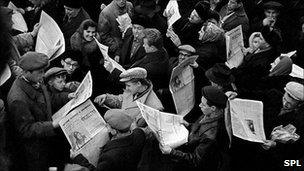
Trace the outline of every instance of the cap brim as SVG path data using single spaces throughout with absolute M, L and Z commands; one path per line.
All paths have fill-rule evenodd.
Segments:
M 129 78 L 122 78 L 121 77 L 120 82 L 126 82 L 132 80 Z

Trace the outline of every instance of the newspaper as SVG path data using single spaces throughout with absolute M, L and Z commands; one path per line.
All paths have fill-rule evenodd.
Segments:
M 63 53 L 64 53 L 65 49 L 65 42 L 63 34 L 56 22 L 46 13 L 43 10 L 41 13 L 40 22 L 39 22 L 41 26 L 40 27 L 38 32 L 36 44 L 35 51 L 38 52 L 46 54 L 49 58 L 51 60 L 53 60 Z
M 266 140 L 263 123 L 263 103 L 260 101 L 249 100 L 236 98 L 237 99 L 230 100 L 229 102 L 230 106 L 231 122 L 233 135 L 242 139 L 250 141 L 255 142 L 263 143 L 263 140 Z
M 187 129 L 181 123 L 181 119 L 182 121 L 183 117 L 178 115 L 162 112 L 159 111 L 143 104 L 137 101 L 136 102 L 140 110 L 142 115 L 149 127 L 156 136 L 160 143 L 161 143 L 166 146 L 168 146 L 172 148 L 175 148 L 187 142 L 188 140 L 188 135 L 189 133 Z
M 226 41 L 226 48 L 227 62 L 229 67 L 231 68 L 236 67 L 236 68 L 242 63 L 244 56 L 242 50 L 242 49 L 244 46 L 242 27 L 241 25 L 240 25 L 238 26 L 230 31 L 229 31 L 225 33 Z
M 289 74 L 290 76 L 299 78 L 304 79 L 304 69 L 299 66 L 295 64 L 293 64 L 292 67 L 292 72 Z
M 112 63 L 113 67 L 116 68 L 121 71 L 123 72 L 126 70 L 123 67 L 114 60 L 108 56 L 108 46 L 102 44 L 98 42 L 99 41 L 95 38 L 94 38 L 101 52 L 104 57 L 104 59 Z
M 163 16 L 167 17 L 168 28 L 169 27 L 171 27 L 177 20 L 181 18 L 180 12 L 179 11 L 179 7 L 177 1 L 178 0 L 170 0 L 167 5 L 166 8 L 163 13 Z
M 0 72 L 0 86 L 2 86 L 11 76 L 11 71 L 9 65 L 6 65 L 5 68 L 1 74 Z
M 295 55 L 297 51 L 295 50 L 293 51 L 292 51 L 288 53 L 284 54 L 285 53 L 281 53 L 281 56 L 284 56 L 291 57 Z
M 27 32 L 28 30 L 28 28 L 25 20 L 24 19 L 23 15 L 18 11 L 17 10 L 18 8 L 10 1 L 8 5 L 8 8 L 13 10 L 12 21 L 13 23 L 12 28 L 19 31 L 23 32 Z
M 188 66 L 191 64 L 196 60 L 198 56 L 196 55 L 197 56 L 192 56 L 183 61 L 183 62 L 174 68 L 172 72 L 169 85 L 169 89 L 173 98 L 176 110 L 178 115 L 184 116 L 190 112 L 194 106 L 195 102 L 194 88 L 194 77 L 193 70 L 191 66 Z
M 74 98 L 71 100 L 54 114 L 52 117 L 53 121 L 57 123 L 61 120 L 74 108 L 86 101 L 92 94 L 92 77 L 90 71 L 89 71 L 75 92 L 76 96 L 76 98 Z
M 71 150 L 75 153 L 80 153 L 84 155 L 90 162 L 96 166 L 99 156 L 99 148 L 106 144 L 109 139 L 108 135 L 108 131 L 106 127 L 106 123 L 91 101 L 92 100 L 87 100 L 79 106 L 74 109 L 59 122 L 59 124 L 65 135 L 68 141 L 71 146 Z

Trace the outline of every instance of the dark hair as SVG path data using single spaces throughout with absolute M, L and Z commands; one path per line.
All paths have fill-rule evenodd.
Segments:
M 144 78 L 133 78 L 135 79 L 131 79 L 130 82 L 134 83 L 139 82 L 143 85 L 148 86 L 150 86 L 150 83 L 148 79 Z
M 209 19 L 214 19 L 218 22 L 220 22 L 220 14 L 218 12 L 214 11 L 210 11 L 210 14 Z
M 89 19 L 85 20 L 83 22 L 83 30 L 87 30 L 89 27 L 95 27 L 97 30 L 97 25 L 93 20 Z
M 161 33 L 157 29 L 153 28 L 148 28 L 144 30 L 144 34 L 145 34 L 144 38 L 146 38 L 148 42 L 147 42 L 149 46 L 153 46 L 157 48 L 159 51 L 162 47 L 163 49 L 163 41 Z
M 72 60 L 77 61 L 79 65 L 82 63 L 82 57 L 83 59 L 82 54 L 82 52 L 78 50 L 69 50 L 65 51 L 61 58 L 63 60 L 68 59 L 66 58 L 71 58 Z

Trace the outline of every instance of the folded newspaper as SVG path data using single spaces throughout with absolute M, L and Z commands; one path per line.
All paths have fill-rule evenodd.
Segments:
M 158 110 L 152 108 L 137 101 L 136 101 L 139 108 L 143 117 L 148 125 L 148 126 L 156 136 L 159 142 L 166 146 L 168 146 L 172 148 L 175 148 L 187 142 L 188 140 L 188 135 L 189 133 L 187 129 L 181 123 L 181 119 L 182 121 L 183 117 L 178 115 L 162 112 Z

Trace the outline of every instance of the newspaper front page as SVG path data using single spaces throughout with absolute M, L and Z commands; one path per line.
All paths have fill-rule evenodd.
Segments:
M 160 143 L 164 144 L 162 145 L 170 146 L 171 148 L 175 148 L 187 142 L 188 140 L 188 135 L 189 133 L 187 129 L 181 123 L 181 119 L 182 121 L 183 117 L 178 115 L 162 112 L 159 111 L 143 104 L 137 101 L 137 104 L 140 110 L 142 115 L 149 127 L 156 136 Z
M 71 100 L 54 114 L 52 117 L 53 121 L 58 123 L 61 119 L 67 115 L 70 111 L 71 110 L 87 100 L 92 94 L 92 84 L 93 86 L 92 78 L 90 70 L 86 75 L 81 83 L 75 92 L 76 96 L 76 98 L 74 98 Z
M 53 60 L 63 53 L 64 53 L 65 49 L 65 42 L 63 34 L 56 22 L 46 13 L 43 10 L 41 13 L 40 22 L 39 22 L 41 26 L 40 27 L 38 32 L 36 44 L 35 51 L 38 52 L 46 54 L 49 58 L 51 60 Z
M 190 112 L 194 106 L 195 102 L 194 89 L 194 77 L 193 70 L 191 66 L 188 66 L 191 64 L 196 60 L 198 56 L 192 56 L 183 61 L 183 62 L 174 68 L 172 72 L 170 81 L 169 86 L 170 91 L 172 95 L 177 113 L 179 115 L 184 116 Z
M 230 31 L 229 31 L 225 33 L 226 41 L 226 48 L 227 62 L 229 67 L 231 68 L 236 67 L 236 68 L 242 63 L 244 56 L 242 50 L 242 49 L 244 46 L 242 27 L 241 25 L 240 25 L 238 26 Z
M 177 20 L 181 18 L 180 12 L 179 11 L 179 7 L 177 1 L 178 0 L 170 0 L 167 5 L 166 8 L 163 13 L 163 16 L 167 17 L 168 28 L 169 27 L 171 27 Z
M 106 127 L 106 123 L 91 101 L 92 100 L 87 100 L 73 110 L 60 121 L 59 124 L 71 146 L 71 150 L 84 155 L 91 163 L 96 165 L 99 154 L 99 148 L 103 146 L 109 139 L 108 135 L 108 131 Z
M 230 106 L 231 122 L 233 135 L 242 139 L 254 142 L 263 143 L 263 140 L 266 140 L 263 123 L 263 103 L 260 101 L 249 100 L 236 98 L 237 99 L 230 100 L 229 102 Z

